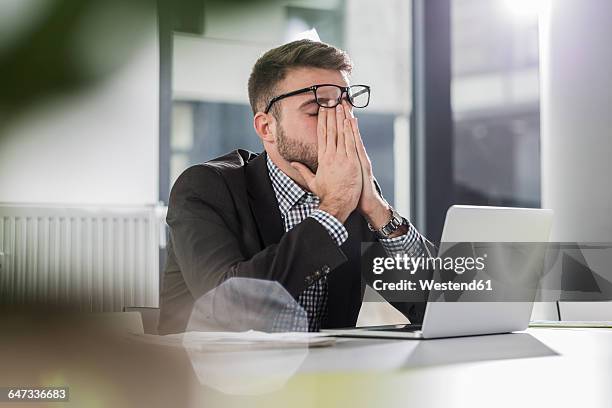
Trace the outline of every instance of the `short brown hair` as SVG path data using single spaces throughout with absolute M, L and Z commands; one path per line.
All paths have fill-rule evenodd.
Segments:
M 288 71 L 293 68 L 308 67 L 337 70 L 349 75 L 352 69 L 352 63 L 347 53 L 333 46 L 320 42 L 304 39 L 288 43 L 268 51 L 259 58 L 253 68 L 248 83 L 248 91 L 250 103 L 254 114 L 265 109 L 269 102 L 274 96 L 278 83 L 284 79 Z M 273 105 L 272 113 L 278 118 L 279 110 Z

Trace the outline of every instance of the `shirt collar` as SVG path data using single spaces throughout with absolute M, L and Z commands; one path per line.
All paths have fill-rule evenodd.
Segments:
M 314 196 L 313 194 L 303 190 L 299 185 L 273 163 L 269 156 L 267 156 L 267 164 L 268 170 L 274 191 L 279 205 L 279 209 L 283 217 L 305 194 Z

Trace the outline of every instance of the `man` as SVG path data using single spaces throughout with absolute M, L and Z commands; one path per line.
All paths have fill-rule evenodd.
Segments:
M 315 331 L 321 328 L 355 326 L 368 276 L 367 271 L 361 272 L 361 243 L 379 240 L 388 255 L 401 252 L 413 255 L 422 253 L 424 244 L 421 235 L 385 201 L 378 189 L 353 110 L 368 105 L 370 89 L 366 86 L 348 86 L 352 64 L 346 53 L 329 45 L 308 40 L 298 40 L 268 51 L 254 64 L 248 87 L 255 131 L 262 141 L 265 151 L 259 155 L 239 149 L 206 163 L 189 168 L 178 178 L 171 192 L 167 221 L 170 228 L 170 240 L 162 290 L 159 333 L 183 332 L 196 300 L 231 277 L 253 278 L 279 282 L 307 313 L 309 330 Z M 422 321 L 424 304 L 404 304 L 396 305 L 413 323 Z

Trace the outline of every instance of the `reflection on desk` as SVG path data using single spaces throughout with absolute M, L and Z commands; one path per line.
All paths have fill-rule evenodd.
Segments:
M 423 340 L 419 341 L 411 340 L 355 340 L 338 339 L 336 347 L 311 353 L 302 367 L 302 371 L 317 371 L 324 367 L 333 370 L 376 370 L 397 370 L 410 368 L 486 361 L 551 356 L 558 354 L 530 334 L 524 333 Z

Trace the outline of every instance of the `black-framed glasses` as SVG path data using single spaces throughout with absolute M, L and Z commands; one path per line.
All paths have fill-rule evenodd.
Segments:
M 355 85 L 344 87 L 332 84 L 320 84 L 301 89 L 277 96 L 271 99 L 264 112 L 267 114 L 274 103 L 285 98 L 296 95 L 309 92 L 313 92 L 316 102 L 320 107 L 329 108 L 333 108 L 340 104 L 343 96 L 346 92 L 348 102 L 355 108 L 364 108 L 369 104 L 370 94 L 370 86 L 364 85 Z

